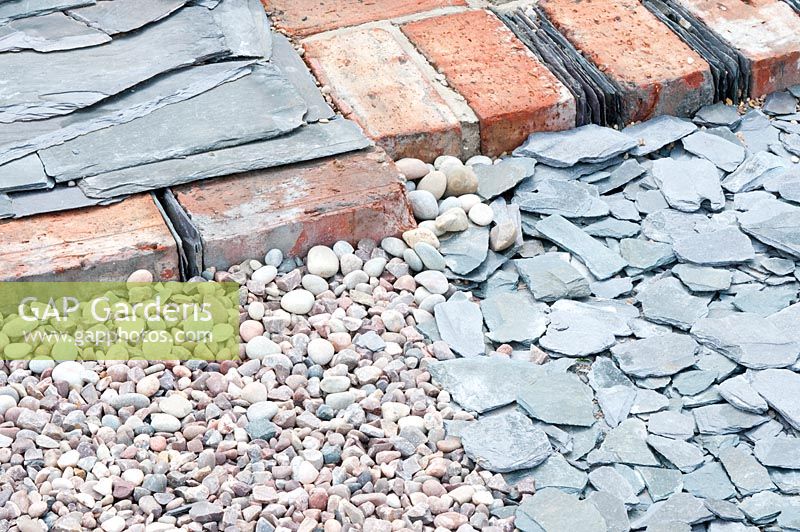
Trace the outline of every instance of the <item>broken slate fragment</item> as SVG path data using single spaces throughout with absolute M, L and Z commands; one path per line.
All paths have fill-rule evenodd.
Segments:
M 692 437 L 695 432 L 695 424 L 694 420 L 691 416 L 672 411 L 652 413 L 648 421 L 648 431 L 653 434 L 670 438 L 686 440 Z
M 637 300 L 642 304 L 643 314 L 646 319 L 655 323 L 674 326 L 684 330 L 689 330 L 696 321 L 708 315 L 708 298 L 691 295 L 684 287 L 679 280 L 673 277 L 667 277 L 648 284 L 637 293 Z
M 682 237 L 696 234 L 695 229 L 696 224 L 707 221 L 706 215 L 695 213 L 686 213 L 671 209 L 664 209 L 648 214 L 642 225 L 642 230 L 643 234 L 652 240 L 661 242 L 672 243 L 677 239 Z
M 755 258 L 755 251 L 749 238 L 736 227 L 726 227 L 716 231 L 705 233 L 698 233 L 682 236 L 674 240 L 673 245 L 674 252 L 681 261 L 710 266 L 721 266 L 746 262 Z
M 596 391 L 596 399 L 603 413 L 606 423 L 612 428 L 617 426 L 627 418 L 636 399 L 637 395 L 636 389 L 630 386 L 618 385 L 616 386 L 602 388 Z
M 32 154 L 0 166 L 0 192 L 15 192 L 44 189 L 52 187 L 52 183 L 45 172 L 41 161 L 37 154 Z
M 800 257 L 800 208 L 793 206 L 781 201 L 760 201 L 755 208 L 743 213 L 739 213 L 738 217 L 742 230 L 755 238 L 768 245 L 797 257 Z
M 685 441 L 668 438 L 656 435 L 651 435 L 647 437 L 647 443 L 669 462 L 684 473 L 692 472 L 704 462 L 704 452 L 698 447 Z
M 535 192 L 529 192 L 517 193 L 512 201 L 519 206 L 520 210 L 539 214 L 550 215 L 556 214 L 568 218 L 592 218 L 608 215 L 609 207 L 600 197 L 595 186 L 577 181 L 545 180 L 538 184 Z
M 620 188 L 641 175 L 647 170 L 635 159 L 629 159 L 624 161 L 618 166 L 605 172 L 609 175 L 608 176 L 593 182 L 600 194 L 604 194 Z
M 436 323 L 442 339 L 457 353 L 464 357 L 471 357 L 485 354 L 483 328 L 483 318 L 480 308 L 477 304 L 467 300 L 452 300 L 441 303 L 434 308 Z
M 614 346 L 611 350 L 614 359 L 622 371 L 629 375 L 640 378 L 669 376 L 695 364 L 695 355 L 698 349 L 697 343 L 688 335 L 673 333 L 667 333 L 662 335 L 632 341 Z
M 742 495 L 750 495 L 761 491 L 774 490 L 775 486 L 770 479 L 767 469 L 756 460 L 744 444 L 724 449 L 720 452 L 719 458 L 728 475 L 733 483 Z
M 38 52 L 50 52 L 95 46 L 111 41 L 111 37 L 105 33 L 90 27 L 62 13 L 52 13 L 43 16 L 26 18 L 14 21 L 0 27 L 0 52 L 26 50 L 34 50 Z
M 589 482 L 596 490 L 608 493 L 614 496 L 625 504 L 630 505 L 635 505 L 639 502 L 634 489 L 626 479 L 613 467 L 603 466 L 592 471 L 589 475 Z
M 478 421 L 470 423 L 461 433 L 462 442 L 466 455 L 484 469 L 497 473 L 507 472 L 535 467 L 545 461 L 552 452 L 552 448 L 546 434 L 539 428 L 534 426 L 530 418 L 517 411 L 481 417 Z
M 632 529 L 640 529 L 664 522 L 676 522 L 688 525 L 695 525 L 712 519 L 713 515 L 705 506 L 703 500 L 686 493 L 676 493 L 664 501 L 656 502 L 648 508 L 645 514 L 631 523 Z
M 606 532 L 628 532 L 630 529 L 630 523 L 626 507 L 618 498 L 607 492 L 601 491 L 589 493 L 585 500 L 595 506 L 601 514 L 605 522 L 606 528 Z
M 635 418 L 628 418 L 608 433 L 599 449 L 614 456 L 618 462 L 631 465 L 656 466 L 660 464 L 646 443 L 647 431 L 644 422 Z
M 711 292 L 725 290 L 730 288 L 732 277 L 730 271 L 722 269 L 716 269 L 708 267 L 697 266 L 690 264 L 678 264 L 671 269 L 672 273 L 678 277 L 685 286 L 694 292 Z
M 572 299 L 586 297 L 590 295 L 588 280 L 570 264 L 555 253 L 548 253 L 527 259 L 520 259 L 513 261 L 522 279 L 527 285 L 537 300 L 550 302 L 566 298 Z
M 515 342 L 529 343 L 537 339 L 545 332 L 548 320 L 547 316 L 535 302 L 528 292 L 516 292 L 514 293 L 501 293 L 488 298 L 481 302 L 481 309 L 484 319 L 489 330 L 488 338 L 497 343 Z
M 681 395 L 696 395 L 706 390 L 715 382 L 718 375 L 717 371 L 693 370 L 689 370 L 680 373 L 673 378 L 672 385 Z
M 539 339 L 539 346 L 545 349 L 566 356 L 579 358 L 599 353 L 608 349 L 616 343 L 615 336 L 607 331 L 594 329 L 589 327 L 573 326 L 566 329 L 560 329 L 551 325 L 546 334 Z
M 703 106 L 698 110 L 693 119 L 693 122 L 700 125 L 712 127 L 719 126 L 726 126 L 732 129 L 738 125 L 742 117 L 735 106 L 727 105 L 723 102 L 718 102 L 713 104 Z
M 785 90 L 780 92 L 774 92 L 768 95 L 765 99 L 761 109 L 765 113 L 771 115 L 787 115 L 795 113 L 797 109 L 797 101 L 793 95 Z
M 33 17 L 66 9 L 94 4 L 96 0 L 27 0 L 23 1 L 15 0 L 14 1 L 4 0 L 0 5 L 0 25 L 6 24 L 8 21 Z
M 607 530 L 605 520 L 595 506 L 590 502 L 556 489 L 538 489 L 532 497 L 527 498 L 517 507 L 515 525 L 523 532 L 563 532 L 574 531 L 597 532 Z
M 525 143 L 514 151 L 514 155 L 531 157 L 544 164 L 554 167 L 561 168 L 573 166 L 577 163 L 600 163 L 621 155 L 637 147 L 637 142 L 632 138 L 611 128 L 602 127 L 594 124 L 590 124 L 566 131 L 556 132 L 539 132 L 531 134 Z
M 92 28 L 96 28 L 110 35 L 129 32 L 166 17 L 185 5 L 189 0 L 116 0 L 112 2 L 100 1 L 91 6 L 69 10 L 68 13 L 71 18 L 83 22 Z
M 756 287 L 743 287 L 732 300 L 732 304 L 739 310 L 766 317 L 776 313 L 788 307 L 797 298 L 797 287 L 793 284 L 781 286 L 769 286 L 760 288 Z
M 514 188 L 523 180 L 531 176 L 536 161 L 531 159 L 513 158 L 505 158 L 493 165 L 483 164 L 477 164 L 472 167 L 478 179 L 478 195 L 487 200 L 492 199 Z
M 601 299 L 613 299 L 623 295 L 629 294 L 633 289 L 633 283 L 629 277 L 625 277 L 621 278 L 616 278 L 590 283 L 589 287 L 594 296 Z
M 728 191 L 734 193 L 738 193 L 750 191 L 758 189 L 767 181 L 785 172 L 788 165 L 786 160 L 769 152 L 761 151 L 750 156 L 730 174 L 722 180 L 722 187 Z
M 701 406 L 692 410 L 698 430 L 702 434 L 712 434 L 716 435 L 731 434 L 755 427 L 769 421 L 769 417 L 742 411 L 728 404 L 713 404 L 711 405 Z
M 625 261 L 629 263 L 629 269 L 636 270 L 636 274 L 646 271 L 661 267 L 671 263 L 675 261 L 675 256 L 673 252 L 672 245 L 648 240 L 627 238 L 620 241 L 619 248 L 620 254 Z
M 682 139 L 683 145 L 686 151 L 709 160 L 718 167 L 727 172 L 732 172 L 744 161 L 746 152 L 744 148 L 718 135 L 705 131 L 698 131 Z
M 781 415 L 786 422 L 796 429 L 800 431 L 800 375 L 792 371 L 784 369 L 769 369 L 762 371 L 754 372 L 750 378 L 751 385 L 755 391 L 761 395 L 771 407 Z
M 631 222 L 608 217 L 600 221 L 588 225 L 582 228 L 588 234 L 597 237 L 605 237 L 617 239 L 632 237 L 638 234 L 640 230 L 640 225 Z
M 704 318 L 695 323 L 690 332 L 699 342 L 723 354 L 732 360 L 748 368 L 759 369 L 788 367 L 795 363 L 800 353 L 800 345 L 775 325 L 761 316 L 745 313 L 735 313 L 719 318 Z
M 542 235 L 568 251 L 578 256 L 597 279 L 602 280 L 609 278 L 624 268 L 627 264 L 621 257 L 602 244 L 562 217 L 557 215 L 553 215 L 546 218 L 537 223 L 535 227 Z
M 681 472 L 675 469 L 670 469 L 658 467 L 648 467 L 640 466 L 635 469 L 643 478 L 649 494 L 653 501 L 661 501 L 670 497 L 675 493 L 680 492 L 683 486 L 683 476 Z
M 706 499 L 717 499 L 722 500 L 727 499 L 735 495 L 735 489 L 720 463 L 713 461 L 702 466 L 696 470 L 683 476 L 684 488 L 687 492 L 698 497 Z
M 638 145 L 631 153 L 636 156 L 643 156 L 654 152 L 696 131 L 697 127 L 690 121 L 672 116 L 664 115 L 624 128 L 621 132 L 637 140 Z M 702 107 L 698 114 L 702 112 Z
M 761 464 L 765 466 L 796 470 L 800 468 L 800 439 L 788 436 L 770 437 L 760 439 L 755 443 L 754 454 Z
M 489 228 L 471 225 L 468 229 L 462 232 L 452 234 L 447 238 L 441 240 L 440 253 L 444 256 L 447 267 L 454 273 L 460 275 L 465 275 L 477 269 L 483 263 L 487 256 L 489 245 Z
M 549 488 L 556 488 L 566 493 L 578 495 L 582 492 L 588 481 L 588 475 L 583 471 L 573 466 L 559 453 L 552 453 L 544 463 L 532 469 L 525 471 L 520 471 L 521 476 L 532 476 L 537 490 Z
M 568 373 L 549 374 L 546 378 L 538 379 L 520 392 L 516 400 L 530 416 L 545 422 L 560 425 L 591 426 L 595 422 L 592 390 L 579 379 L 576 375 Z
M 717 211 L 723 209 L 725 205 L 725 199 L 720 182 L 720 172 L 714 164 L 704 159 L 698 158 L 679 159 L 663 158 L 654 161 L 652 171 L 653 177 L 670 207 L 685 212 L 693 212 L 698 210 L 705 204 L 712 210 Z

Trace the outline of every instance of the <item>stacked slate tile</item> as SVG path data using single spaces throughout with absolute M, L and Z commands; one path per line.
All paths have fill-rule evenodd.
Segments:
M 8 0 L 0 3 L 0 69 L 5 75 L 0 87 L 0 219 L 116 202 L 129 195 L 202 179 L 277 166 L 364 148 L 370 144 L 355 124 L 336 116 L 324 100 L 306 66 L 286 38 L 271 31 L 265 11 L 259 0 Z
M 490 510 L 499 517 L 515 516 L 515 526 L 524 531 L 689 530 L 727 531 L 796 530 L 800 527 L 800 233 L 800 148 L 797 110 L 800 87 L 768 97 L 762 108 L 741 113 L 719 104 L 701 109 L 693 120 L 662 116 L 621 130 L 591 124 L 570 131 L 535 133 L 510 156 L 490 164 L 474 163 L 480 195 L 494 210 L 496 224 L 513 223 L 520 237 L 506 249 L 493 252 L 489 228 L 476 226 L 440 237 L 447 277 L 461 290 L 435 307 L 432 318 L 417 325 L 428 339 L 445 341 L 453 352 L 428 366 L 431 375 L 474 420 L 462 415 L 446 422 L 447 436 L 460 438 L 467 458 L 489 473 L 482 478 L 506 503 Z
M 592 63 L 581 54 L 555 27 L 544 12 L 537 6 L 529 6 L 510 11 L 499 9 L 496 13 L 514 33 L 565 86 L 570 91 L 576 102 L 576 125 L 580 126 L 591 123 L 603 125 L 622 125 L 622 93 L 620 88 Z

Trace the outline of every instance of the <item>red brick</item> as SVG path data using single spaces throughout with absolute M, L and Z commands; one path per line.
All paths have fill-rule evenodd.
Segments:
M 0 281 L 124 281 L 134 270 L 147 269 L 163 280 L 178 280 L 180 276 L 178 255 L 176 244 L 152 198 L 148 193 L 129 198 L 118 204 L 36 216 L 0 223 Z
M 466 0 L 262 0 L 275 25 L 294 35 L 305 36 L 333 29 L 361 24 L 367 22 L 382 20 L 419 13 L 439 8 L 466 5 Z
M 404 25 L 402 30 L 436 68 L 445 75 L 449 84 L 464 97 L 480 121 L 482 152 L 487 155 L 496 155 L 517 147 L 531 132 L 566 129 L 575 126 L 575 103 L 570 93 L 534 56 L 497 17 L 483 9 L 421 20 Z
M 751 89 L 750 96 L 757 97 L 787 88 L 800 82 L 800 17 L 782 0 L 678 0 L 683 5 L 704 22 L 716 33 L 746 56 L 752 62 Z
M 459 155 L 461 151 L 462 132 L 460 122 L 429 79 L 410 56 L 389 28 L 368 28 L 329 34 L 304 41 L 307 61 L 320 82 L 330 87 L 332 97 L 342 113 L 358 122 L 369 136 L 393 158 L 416 157 L 429 161 L 442 154 Z
M 626 122 L 643 120 L 660 114 L 691 115 L 702 106 L 713 101 L 714 93 L 713 80 L 709 65 L 637 0 L 618 0 L 612 3 L 605 0 L 543 0 L 538 3 L 554 24 L 571 43 L 623 89 L 623 117 Z
M 381 150 L 373 150 L 291 166 L 194 183 L 173 189 L 174 194 L 199 231 L 203 240 L 205 267 L 225 268 L 264 253 L 268 248 L 278 248 L 291 257 L 302 255 L 315 244 L 332 244 L 338 240 L 356 241 L 363 238 L 381 239 L 385 236 L 397 234 L 414 226 L 413 216 L 407 203 L 397 169 Z

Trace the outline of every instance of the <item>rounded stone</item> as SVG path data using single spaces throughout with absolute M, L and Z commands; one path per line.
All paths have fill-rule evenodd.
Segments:
M 436 248 L 425 242 L 420 242 L 414 246 L 414 251 L 421 260 L 425 267 L 430 270 L 444 271 L 446 265 L 445 260 L 441 253 Z
M 434 234 L 437 238 L 446 232 L 440 230 L 437 226 L 434 220 L 426 220 L 418 223 L 418 228 L 427 230 Z
M 349 378 L 345 376 L 332 376 L 323 378 L 320 382 L 320 389 L 326 393 L 338 393 L 347 391 L 350 387 L 351 384 Z
M 264 264 L 271 265 L 275 267 L 279 267 L 283 261 L 283 252 L 279 249 L 271 249 L 265 256 Z
M 403 158 L 398 160 L 395 164 L 400 172 L 402 174 L 409 180 L 415 180 L 425 177 L 429 172 L 429 167 L 426 163 L 419 159 L 413 158 Z
M 477 155 L 469 158 L 464 164 L 468 166 L 473 166 L 477 164 L 491 165 L 494 163 L 490 157 L 483 155 Z
M 451 209 L 456 208 L 461 208 L 461 203 L 459 197 L 448 197 L 439 202 L 439 215 L 443 214 Z
M 440 245 L 440 243 L 436 235 L 432 232 L 423 228 L 418 228 L 407 231 L 403 233 L 403 239 L 408 246 L 412 248 L 418 243 L 425 242 L 438 249 Z
M 151 283 L 154 281 L 154 277 L 153 273 L 147 270 L 137 270 L 130 275 L 127 280 L 128 283 Z
M 295 470 L 293 474 L 293 479 L 301 484 L 311 484 L 319 477 L 319 473 L 315 467 L 309 461 L 302 461 Z
M 240 326 L 240 336 L 242 340 L 246 343 L 256 337 L 263 335 L 264 331 L 264 326 L 260 321 L 250 320 L 245 320 Z
M 343 240 L 338 240 L 332 247 L 335 254 L 340 258 L 345 255 L 354 253 L 355 250 L 352 245 L 348 242 Z
M 416 275 L 414 279 L 419 285 L 423 286 L 426 290 L 432 294 L 445 294 L 449 288 L 449 284 L 448 280 L 444 274 L 438 271 L 429 270 Z
M 137 384 L 136 387 L 136 392 L 146 396 L 151 397 L 155 395 L 160 388 L 160 383 L 157 375 L 154 374 L 143 377 Z
M 12 397 L 8 395 L 0 395 L 0 415 L 4 415 L 9 409 L 17 405 L 16 400 Z
M 435 159 L 433 164 L 435 169 L 441 169 L 449 167 L 458 167 L 463 166 L 462 161 L 456 157 L 451 155 L 441 155 Z
M 100 528 L 105 532 L 122 532 L 126 527 L 126 523 L 125 519 L 119 516 L 114 516 L 101 523 Z
M 492 228 L 490 232 L 490 247 L 493 251 L 498 252 L 505 250 L 512 246 L 516 242 L 517 232 L 517 227 L 511 222 L 504 222 Z
M 461 207 L 464 211 L 468 213 L 471 208 L 478 204 L 482 201 L 478 195 L 474 194 L 466 194 L 458 197 Z
M 413 271 L 422 271 L 424 267 L 423 263 L 418 255 L 411 249 L 406 249 L 403 256 L 403 259 Z
M 447 188 L 447 176 L 442 172 L 437 170 L 430 173 L 421 179 L 417 184 L 416 191 L 426 191 L 432 194 L 437 200 L 443 197 Z
M 247 420 L 252 421 L 259 419 L 265 419 L 270 420 L 278 413 L 279 409 L 277 404 L 267 401 L 263 401 L 259 402 L 253 403 L 247 408 Z
M 249 304 L 247 309 L 249 317 L 254 320 L 261 320 L 266 313 L 266 308 L 263 302 L 258 301 L 254 301 Z
M 174 416 L 163 413 L 154 413 L 149 417 L 151 418 L 150 425 L 157 432 L 176 432 L 180 430 L 181 426 L 180 420 Z
M 437 200 L 432 193 L 426 190 L 415 190 L 407 194 L 414 216 L 418 220 L 430 220 L 436 218 L 438 211 L 438 207 Z
M 349 391 L 334 393 L 328 395 L 325 400 L 326 405 L 335 410 L 341 410 L 346 408 L 355 402 L 355 395 Z
M 489 205 L 482 203 L 476 203 L 468 212 L 468 218 L 474 223 L 479 226 L 488 226 L 493 221 L 494 213 Z
M 159 407 L 162 413 L 168 414 L 177 418 L 181 418 L 185 417 L 191 413 L 193 409 L 191 402 L 181 395 L 174 394 L 159 400 Z
M 405 320 L 402 313 L 396 310 L 388 309 L 381 313 L 381 319 L 383 322 L 386 329 L 391 332 L 400 332 L 406 325 Z
M 438 229 L 445 232 L 460 232 L 466 230 L 469 226 L 469 221 L 465 212 L 459 207 L 450 209 L 436 218 L 436 224 Z
M 341 274 L 346 275 L 354 271 L 362 269 L 364 263 L 363 260 L 356 255 L 352 253 L 341 255 L 340 260 Z
M 250 359 L 263 359 L 271 355 L 280 354 L 281 350 L 280 346 L 265 336 L 258 336 L 253 338 L 246 344 L 245 351 L 247 355 Z
M 320 338 L 317 338 L 312 340 L 308 343 L 307 350 L 308 355 L 314 363 L 321 365 L 327 365 L 333 358 L 335 351 L 333 344 L 328 340 Z
M 381 242 L 381 248 L 389 254 L 395 257 L 402 257 L 404 252 L 407 247 L 405 243 L 401 239 L 394 237 L 385 237 Z
M 272 282 L 276 277 L 278 272 L 276 267 L 270 264 L 263 266 L 257 270 L 252 274 L 252 280 L 259 283 L 268 284 Z
M 314 246 L 309 250 L 306 261 L 307 268 L 309 273 L 325 278 L 333 277 L 339 270 L 339 259 L 334 251 L 330 248 L 326 246 Z
M 367 261 L 363 267 L 363 271 L 371 277 L 380 277 L 383 273 L 387 264 L 387 260 L 381 257 L 377 257 Z
M 84 383 L 85 379 L 84 378 L 85 375 L 84 368 L 81 364 L 75 361 L 64 361 L 55 366 L 52 371 L 51 376 L 53 382 L 64 382 L 68 383 L 70 387 L 81 387 Z
M 478 186 L 478 180 L 476 175 L 471 167 L 459 166 L 454 166 L 446 168 L 445 172 L 447 176 L 447 185 L 445 193 L 446 196 L 460 196 L 466 194 L 471 194 L 477 192 Z
M 286 311 L 293 314 L 307 314 L 312 308 L 315 301 L 315 297 L 310 291 L 303 289 L 296 289 L 285 294 L 281 299 L 281 307 Z
M 47 369 L 55 367 L 55 361 L 50 359 L 34 359 L 29 362 L 29 369 L 32 373 L 37 374 L 41 374 Z
M 308 274 L 303 276 L 301 285 L 315 296 L 319 295 L 329 289 L 328 281 L 318 275 Z
M 242 388 L 240 398 L 251 404 L 267 401 L 267 390 L 265 385 L 260 382 L 253 382 L 246 385 Z

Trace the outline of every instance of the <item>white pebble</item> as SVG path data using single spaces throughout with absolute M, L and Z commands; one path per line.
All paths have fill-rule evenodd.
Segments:
M 307 348 L 308 355 L 314 363 L 321 365 L 326 365 L 332 360 L 335 350 L 333 344 L 326 339 L 318 338 L 310 341 Z
M 252 276 L 252 280 L 260 283 L 267 284 L 271 283 L 277 276 L 277 270 L 275 266 L 271 265 L 267 265 L 260 268 L 254 272 Z
M 325 278 L 333 277 L 339 270 L 339 259 L 334 251 L 330 248 L 326 246 L 314 246 L 309 250 L 306 261 L 307 268 L 309 273 Z
M 247 355 L 250 359 L 263 359 L 270 355 L 282 353 L 279 345 L 268 338 L 264 336 L 258 336 L 253 338 L 246 344 L 245 351 Z
M 470 220 L 477 225 L 482 226 L 488 226 L 493 221 L 494 213 L 489 205 L 482 203 L 477 203 L 467 212 Z
M 313 307 L 315 300 L 314 295 L 309 291 L 302 289 L 296 289 L 285 294 L 281 300 L 281 307 L 286 311 L 295 314 L 307 314 Z

